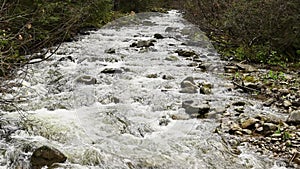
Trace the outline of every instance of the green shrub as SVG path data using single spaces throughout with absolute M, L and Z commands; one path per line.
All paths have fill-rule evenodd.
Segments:
M 123 12 L 130 12 L 132 11 L 137 12 L 141 12 L 150 11 L 155 8 L 164 8 L 170 6 L 171 0 L 130 0 L 132 1 L 124 0 L 114 0 L 114 10 L 119 10 Z
M 71 39 L 76 35 L 78 31 L 84 28 L 94 28 L 99 27 L 111 20 L 112 14 L 111 10 L 112 4 L 112 0 L 65 0 L 61 1 L 57 0 L 11 0 L 9 1 L 1 1 L 0 7 L 0 76 L 6 76 L 11 75 L 14 70 L 28 62 L 23 56 L 36 52 L 44 48 L 49 47 L 66 40 Z
M 180 0 L 184 5 L 183 9 L 185 12 L 188 19 L 193 22 L 199 25 L 211 38 L 215 40 L 215 44 L 222 53 L 229 56 L 232 54 L 238 59 L 247 60 L 253 62 L 265 63 L 288 62 L 296 62 L 300 60 L 300 21 L 300 0 L 213 0 L 190 0 L 186 1 Z

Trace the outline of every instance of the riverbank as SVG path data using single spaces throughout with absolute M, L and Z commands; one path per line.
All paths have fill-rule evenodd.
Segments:
M 231 80 L 235 89 L 242 93 L 247 93 L 248 97 L 260 100 L 263 102 L 263 106 L 278 109 L 278 112 L 289 116 L 284 120 L 278 119 L 271 115 L 268 116 L 259 114 L 254 116 L 243 116 L 244 106 L 248 103 L 239 103 L 233 115 L 227 114 L 224 117 L 221 121 L 221 125 L 217 132 L 227 133 L 235 140 L 232 144 L 236 146 L 240 144 L 250 143 L 250 146 L 257 152 L 264 154 L 269 154 L 276 158 L 285 158 L 283 166 L 298 168 L 297 167 L 300 163 L 299 153 L 300 141 L 300 99 L 300 94 L 299 90 L 300 78 L 299 70 L 295 70 L 279 71 L 262 68 L 261 66 L 249 65 L 231 62 L 224 66 L 226 72 L 225 77 Z

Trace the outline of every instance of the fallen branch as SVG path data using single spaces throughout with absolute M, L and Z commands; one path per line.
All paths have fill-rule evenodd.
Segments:
M 249 91 L 252 92 L 261 92 L 261 91 L 256 89 L 245 86 L 238 83 L 234 81 L 232 81 L 233 84 L 244 91 L 249 92 Z

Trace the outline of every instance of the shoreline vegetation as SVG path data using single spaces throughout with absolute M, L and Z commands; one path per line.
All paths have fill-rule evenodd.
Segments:
M 262 65 L 269 68 L 274 68 L 285 70 L 288 68 L 298 69 L 300 65 L 300 2 L 297 0 L 242 1 L 226 1 L 216 0 L 212 2 L 208 0 L 191 0 L 187 1 L 179 0 L 171 1 L 153 0 L 136 0 L 128 2 L 124 0 L 95 0 L 85 1 L 81 0 L 77 1 L 70 0 L 58 1 L 26 0 L 21 1 L 15 0 L 10 1 L 2 0 L 0 4 L 0 72 L 1 80 L 11 77 L 18 68 L 28 64 L 29 60 L 45 57 L 45 54 L 29 56 L 34 53 L 58 44 L 65 41 L 72 41 L 77 34 L 85 34 L 86 30 L 97 29 L 108 22 L 131 12 L 158 11 L 167 11 L 163 9 L 177 9 L 182 11 L 187 19 L 201 28 L 212 41 L 215 47 L 219 52 L 223 59 Z

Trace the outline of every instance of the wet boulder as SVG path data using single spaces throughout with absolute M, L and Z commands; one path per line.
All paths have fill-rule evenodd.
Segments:
M 298 124 L 300 124 L 300 110 L 295 110 L 297 111 L 292 111 L 287 119 L 287 123 Z
M 188 77 L 184 79 L 181 83 L 181 88 L 189 87 L 190 86 L 185 83 L 185 82 L 189 82 L 193 85 L 196 85 L 195 81 L 194 83 L 194 78 L 192 77 Z
M 157 39 L 164 39 L 164 38 L 161 34 L 157 33 L 155 35 L 154 33 L 154 38 Z
M 259 120 L 255 118 L 254 118 L 251 117 L 247 119 L 242 122 L 241 123 L 241 127 L 244 129 L 253 129 L 255 124 L 259 122 Z
M 172 121 L 166 116 L 162 116 L 159 121 L 159 125 L 162 126 L 166 126 Z
M 108 48 L 110 49 L 105 50 L 105 53 L 112 54 L 116 53 L 116 50 L 112 48 Z
M 192 94 L 193 93 L 197 93 L 198 91 L 198 87 L 194 81 L 193 77 L 188 77 L 184 79 L 181 83 L 181 86 L 182 90 L 181 88 L 180 93 L 188 93 Z
M 67 57 L 62 57 L 59 59 L 58 60 L 59 62 L 68 61 L 75 62 L 75 59 L 71 56 L 65 56 Z
M 149 74 L 145 76 L 148 78 L 158 78 L 158 74 L 154 73 L 155 74 Z
M 30 164 L 32 169 L 40 169 L 46 166 L 50 167 L 52 164 L 57 163 L 64 163 L 67 159 L 67 157 L 62 153 L 58 150 L 52 147 L 47 146 L 44 146 L 37 148 L 33 153 L 30 160 Z
M 156 42 L 156 40 L 140 40 L 140 41 L 132 43 L 130 46 L 131 47 L 143 48 L 143 47 L 147 48 L 151 46 L 154 46 L 154 42 Z
M 178 61 L 180 59 L 178 57 L 174 56 L 171 55 L 171 56 L 166 57 L 165 60 L 170 61 Z
M 88 85 L 92 85 L 97 83 L 97 82 L 96 78 L 93 77 L 88 75 L 85 75 L 78 77 L 76 80 L 77 83 L 80 83 Z
M 122 70 L 121 69 L 113 68 L 106 68 L 100 72 L 106 74 L 111 74 L 122 73 Z
M 180 50 L 176 50 L 175 53 L 176 53 L 180 56 L 185 57 L 189 57 L 198 56 L 198 54 L 194 51 L 190 50 L 186 50 L 178 49 Z
M 191 100 L 187 100 L 189 101 L 185 101 L 182 103 L 182 107 L 186 110 L 184 111 L 192 117 L 202 118 L 206 116 L 205 115 L 210 111 L 210 105 L 206 102 L 197 101 Z
M 173 76 L 169 75 L 164 75 L 163 74 L 162 79 L 167 80 L 171 80 L 175 79 Z
M 207 82 L 204 82 L 200 84 L 200 94 L 206 94 L 207 95 L 212 93 L 212 89 L 211 91 L 212 87 L 212 84 Z

